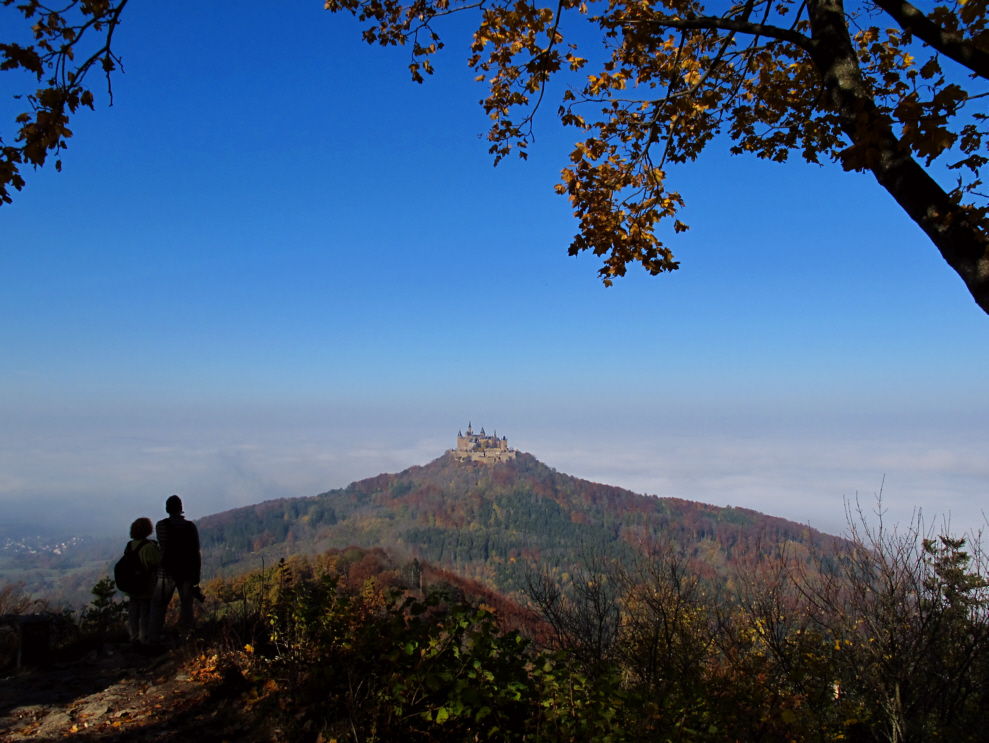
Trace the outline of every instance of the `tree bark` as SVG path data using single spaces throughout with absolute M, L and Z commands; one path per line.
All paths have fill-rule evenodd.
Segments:
M 896 137 L 889 122 L 879 111 L 862 74 L 848 30 L 842 0 L 810 0 L 807 5 L 812 37 L 811 56 L 822 78 L 825 92 L 838 116 L 843 130 L 853 143 L 849 152 L 857 148 L 876 179 L 929 237 L 946 261 L 961 277 L 978 305 L 989 315 L 989 244 L 984 230 L 970 219 L 967 210 L 952 202 L 949 196 L 916 161 Z
M 946 30 L 927 18 L 920 10 L 905 0 L 872 0 L 875 4 L 895 19 L 900 26 L 938 51 L 966 67 L 979 76 L 989 79 L 989 55 L 976 47 L 959 32 Z

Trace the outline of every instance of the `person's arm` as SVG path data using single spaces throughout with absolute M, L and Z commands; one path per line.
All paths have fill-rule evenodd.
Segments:
M 168 524 L 167 520 L 161 520 L 156 525 L 156 534 L 159 547 L 159 565 L 163 564 L 163 559 L 167 550 L 167 538 Z
M 195 578 L 194 583 L 199 585 L 201 577 L 201 550 L 198 529 L 194 523 L 192 523 L 192 527 L 194 536 L 195 548 L 194 562 L 195 570 Z

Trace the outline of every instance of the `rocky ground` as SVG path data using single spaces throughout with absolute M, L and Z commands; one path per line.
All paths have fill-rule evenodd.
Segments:
M 245 722 L 243 701 L 239 697 L 241 679 L 222 679 L 215 671 L 215 658 L 196 656 L 193 650 L 174 650 L 152 659 L 124 647 L 108 648 L 77 661 L 21 671 L 0 680 L 0 741 L 52 741 L 67 738 L 83 741 L 189 741 L 206 742 L 271 740 L 270 734 L 262 736 Z

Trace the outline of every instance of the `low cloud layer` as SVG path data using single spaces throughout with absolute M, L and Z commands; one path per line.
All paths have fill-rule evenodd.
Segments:
M 274 498 L 312 495 L 363 478 L 429 462 L 454 445 L 458 427 L 466 427 L 466 421 L 451 421 L 446 414 L 341 409 L 320 411 L 191 412 L 167 415 L 52 416 L 44 420 L 13 420 L 0 429 L 0 496 L 9 529 L 73 533 L 121 533 L 140 514 L 158 518 L 168 494 L 182 494 L 191 518 Z M 657 421 L 648 415 L 588 416 L 558 410 L 555 416 L 529 410 L 510 414 L 496 424 L 512 445 L 569 474 L 646 493 L 749 508 L 803 522 L 833 533 L 843 531 L 845 502 L 860 497 L 864 509 L 872 511 L 881 486 L 887 521 L 904 523 L 920 508 L 929 523 L 950 515 L 953 530 L 962 531 L 983 526 L 989 463 L 984 455 L 989 435 L 963 420 L 917 419 L 857 426 L 850 434 L 847 420 L 745 414 L 670 415 Z

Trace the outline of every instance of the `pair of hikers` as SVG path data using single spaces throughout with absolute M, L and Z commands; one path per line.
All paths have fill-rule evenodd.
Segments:
M 179 626 L 190 631 L 194 625 L 193 600 L 202 595 L 199 589 L 201 561 L 198 531 L 194 523 L 184 518 L 182 501 L 176 494 L 166 500 L 165 507 L 168 517 L 158 522 L 154 528 L 158 541 L 150 539 L 152 532 L 151 519 L 144 517 L 135 520 L 130 529 L 130 540 L 115 571 L 118 586 L 127 593 L 130 599 L 128 628 L 131 642 L 145 646 L 158 643 L 162 640 L 166 610 L 175 592 L 179 593 L 180 609 Z

